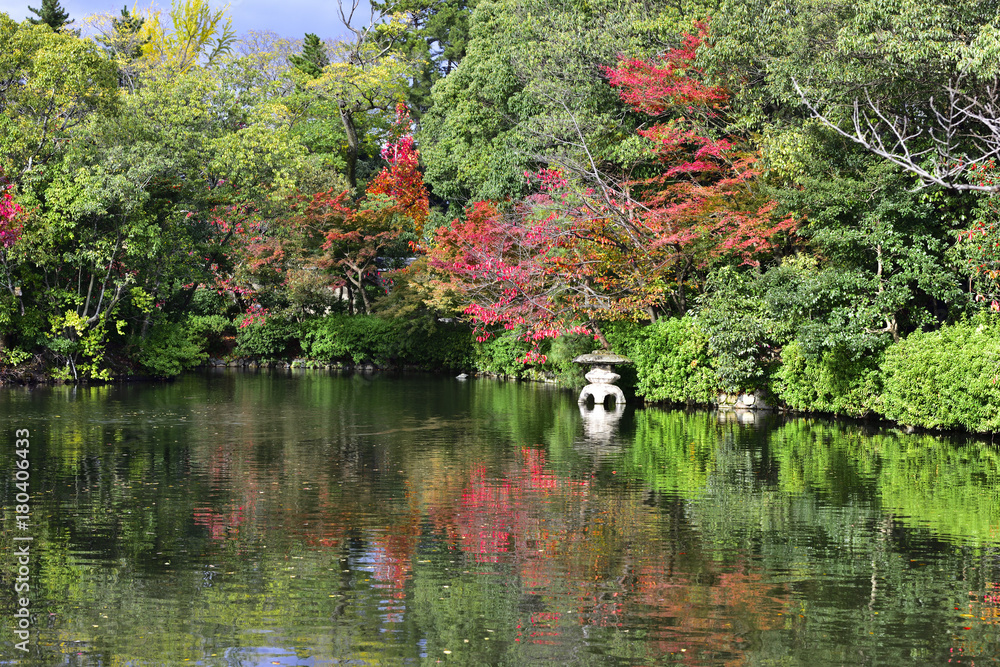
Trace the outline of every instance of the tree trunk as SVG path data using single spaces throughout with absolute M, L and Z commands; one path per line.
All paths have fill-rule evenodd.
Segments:
M 357 189 L 356 168 L 356 164 L 359 153 L 359 141 L 353 118 L 352 112 L 344 105 L 341 105 L 339 110 L 347 138 L 348 144 L 346 158 L 346 164 L 347 176 L 352 192 Z
M 362 299 L 364 310 L 364 314 L 370 314 L 371 308 L 364 285 L 364 275 L 360 269 L 358 272 L 358 281 L 359 289 Z

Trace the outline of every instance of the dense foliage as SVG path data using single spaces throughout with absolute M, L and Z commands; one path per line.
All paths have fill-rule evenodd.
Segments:
M 32 22 L 0 16 L 0 361 L 7 377 L 92 381 L 132 375 L 172 376 L 211 357 L 251 360 L 292 359 L 472 370 L 579 385 L 584 380 L 570 359 L 595 347 L 612 347 L 634 359 L 633 390 L 645 400 L 709 404 L 721 393 L 760 391 L 789 409 L 885 417 L 918 426 L 992 431 L 991 323 L 979 318 L 1000 306 L 995 148 L 997 28 L 987 5 L 975 2 L 838 3 L 822 0 L 634 2 L 526 3 L 519 0 L 389 0 L 375 4 L 371 26 L 348 25 L 347 41 L 323 40 L 319 28 L 299 41 L 261 34 L 236 37 L 226 14 L 201 0 L 175 1 L 169 9 L 91 17 L 70 24 L 58 3 L 45 2 Z
M 887 351 L 884 367 L 886 378 L 884 413 L 890 418 L 906 424 L 934 428 L 961 426 L 974 431 L 1000 431 L 1000 340 L 997 323 L 983 321 L 946 325 L 933 332 L 917 332 Z

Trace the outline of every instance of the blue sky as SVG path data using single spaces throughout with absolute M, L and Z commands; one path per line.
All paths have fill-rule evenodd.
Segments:
M 316 33 L 322 39 L 343 37 L 344 32 L 339 18 L 337 0 L 281 0 L 277 2 L 264 0 L 230 0 L 230 12 L 237 35 L 252 30 L 271 30 L 283 37 L 301 39 L 306 32 Z M 108 13 L 119 14 L 123 5 L 128 4 L 131 9 L 135 0 L 127 3 L 123 0 L 60 0 L 61 5 L 74 20 L 96 13 Z M 29 14 L 28 6 L 40 7 L 42 0 L 0 0 L 0 12 L 8 13 L 15 21 L 23 21 Z M 360 0 L 361 21 L 367 22 L 370 9 L 368 0 Z M 170 8 L 170 0 L 158 0 L 154 4 L 165 10 Z M 140 0 L 137 7 L 141 9 L 150 7 L 150 0 Z M 213 0 L 213 6 L 220 6 L 226 3 Z

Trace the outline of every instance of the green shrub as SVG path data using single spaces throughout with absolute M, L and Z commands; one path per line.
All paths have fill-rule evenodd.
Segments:
M 637 394 L 649 401 L 666 401 L 689 404 L 703 404 L 712 402 L 717 398 L 718 379 L 709 354 L 709 339 L 692 317 L 664 318 L 648 326 L 620 326 L 608 329 L 607 337 L 614 347 L 634 361 Z
M 195 340 L 201 341 L 202 348 L 212 356 L 223 356 L 226 352 L 223 338 L 225 334 L 230 334 L 230 340 L 236 328 L 231 321 L 221 315 L 190 315 L 185 325 Z
M 907 425 L 931 428 L 963 428 L 977 432 L 1000 431 L 1000 325 L 994 320 L 981 320 L 945 326 L 934 332 L 915 332 L 899 343 L 887 348 L 883 365 L 884 383 L 883 410 L 886 417 Z
M 697 320 L 699 329 L 707 335 L 715 371 L 722 389 L 731 392 L 767 388 L 778 362 L 776 351 L 792 336 L 792 324 L 786 313 L 776 313 L 769 305 L 767 299 L 767 287 L 758 271 L 741 272 L 731 267 L 722 267 L 710 276 L 705 293 L 701 298 L 701 307 Z
M 430 321 L 419 327 L 408 326 L 405 320 L 392 320 L 396 331 L 398 351 L 397 355 L 401 362 L 428 370 L 437 370 L 441 369 L 458 370 L 472 369 L 475 364 L 475 339 L 473 331 L 467 326 Z
M 523 340 L 521 332 L 514 330 L 506 330 L 498 334 L 493 335 L 486 340 L 477 342 L 475 352 L 475 364 L 477 369 L 484 372 L 507 377 L 520 378 L 524 376 L 527 370 L 525 364 L 521 361 L 531 349 L 531 344 Z
M 551 341 L 544 368 L 551 374 L 559 385 L 579 390 L 587 384 L 585 374 L 589 368 L 572 362 L 574 358 L 591 352 L 597 348 L 598 344 L 592 335 L 564 335 Z
M 358 364 L 370 363 L 380 366 L 413 365 L 427 370 L 472 368 L 474 353 L 472 332 L 468 327 L 437 322 L 432 317 L 421 321 L 383 318 L 372 315 L 331 314 L 296 326 L 272 316 L 263 325 L 254 324 L 239 331 L 237 354 L 267 358 L 286 357 L 298 341 L 303 356 L 320 361 Z
M 204 339 L 198 334 L 196 329 L 189 327 L 186 322 L 173 322 L 162 319 L 151 326 L 145 338 L 137 341 L 139 351 L 136 358 L 145 371 L 153 375 L 161 377 L 172 377 L 203 362 L 208 356 L 204 346 Z
M 779 399 L 791 408 L 804 411 L 829 412 L 858 417 L 880 411 L 882 386 L 880 368 L 881 355 L 854 357 L 846 349 L 828 350 L 818 357 L 808 356 L 801 343 L 794 341 L 783 347 L 781 358 L 782 364 L 775 372 L 772 390 Z
M 190 314 L 203 316 L 220 314 L 234 308 L 233 302 L 214 290 L 202 288 L 198 288 L 193 293 L 186 309 Z
M 391 321 L 372 316 L 354 316 L 334 314 L 304 324 L 302 340 L 303 353 L 310 358 L 328 362 L 373 363 L 379 365 L 385 365 L 398 358 L 399 352 L 398 327 Z
M 300 328 L 298 324 L 290 322 L 279 316 L 271 316 L 264 320 L 252 323 L 237 330 L 235 354 L 241 357 L 250 357 L 262 359 L 276 359 L 289 357 L 295 353 Z

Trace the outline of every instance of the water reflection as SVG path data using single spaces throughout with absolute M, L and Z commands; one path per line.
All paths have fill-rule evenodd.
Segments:
M 934 664 L 1000 655 L 996 623 L 1000 613 L 998 458 L 994 448 L 806 420 L 766 417 L 751 427 L 719 421 L 714 414 L 631 409 L 597 415 L 581 411 L 573 396 L 541 387 L 419 378 L 337 377 L 309 373 L 293 376 L 219 374 L 158 386 L 5 391 L 0 402 L 8 428 L 31 428 L 36 552 L 32 606 L 37 634 L 30 658 L 41 664 L 403 664 L 444 659 L 469 664 L 656 664 L 677 660 L 699 665 L 772 664 Z M 0 590 L 13 590 L 9 555 L 2 563 Z M 14 658 L 9 623 L 0 632 L 5 659 Z M 0 470 L 14 470 L 10 448 L 0 451 Z M 0 492 L 8 509 L 18 489 L 6 482 Z M 3 546 L 10 555 L 12 530 L 5 521 Z M 14 597 L 5 593 L 0 600 L 9 619 Z
M 610 446 L 617 433 L 618 426 L 625 412 L 625 404 L 616 401 L 611 408 L 606 408 L 603 404 L 597 403 L 590 407 L 583 403 L 579 403 L 579 410 L 583 425 L 584 442 L 591 446 L 594 451 L 601 451 Z

